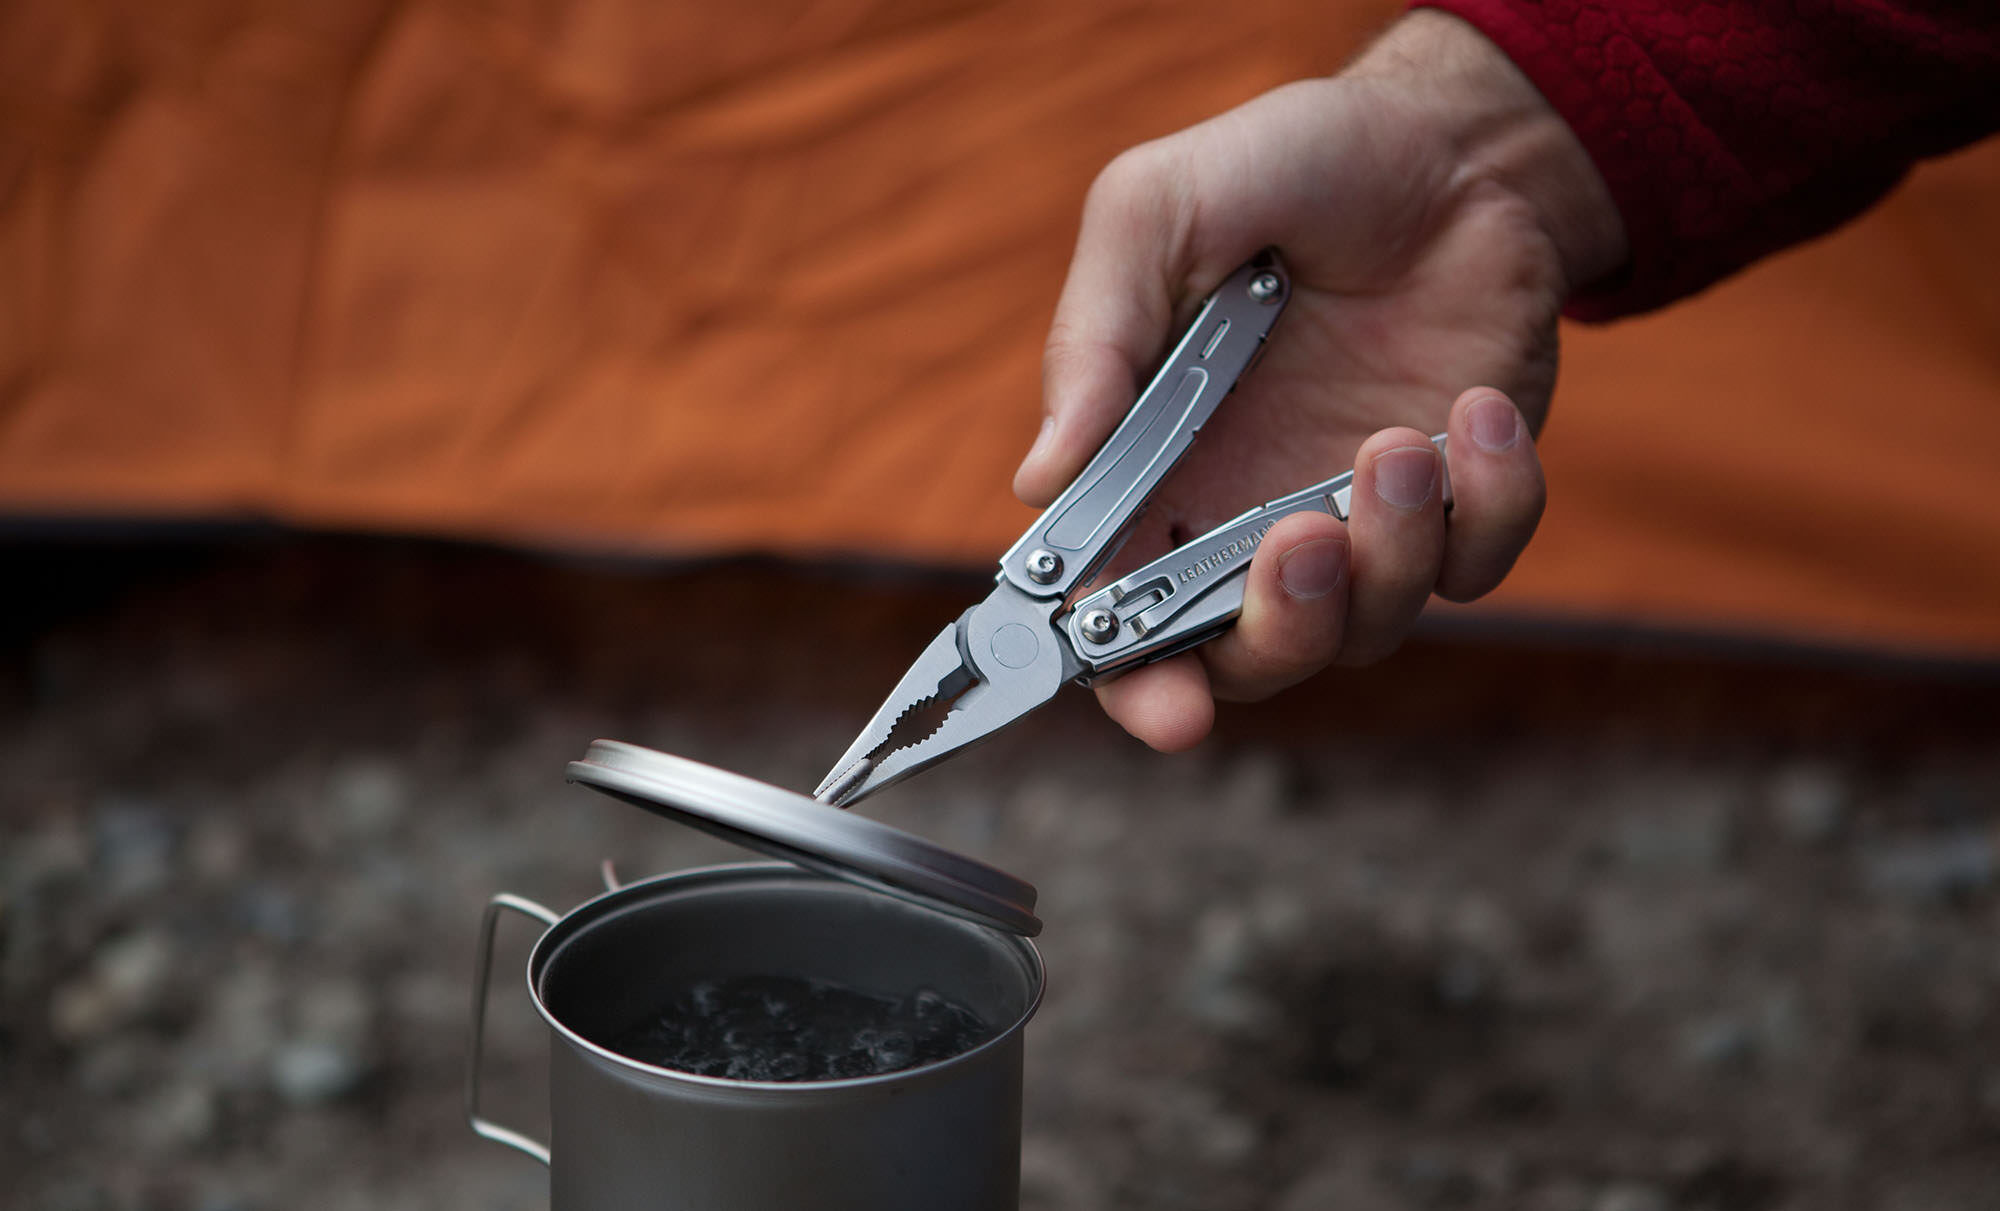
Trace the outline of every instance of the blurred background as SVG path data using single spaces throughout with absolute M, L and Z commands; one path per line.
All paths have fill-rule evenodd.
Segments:
M 983 592 L 995 556 L 1030 519 L 1006 484 L 1038 421 L 1038 356 L 1089 179 L 1118 151 L 1340 62 L 1395 13 L 1394 4 L 766 3 L 14 0 L 0 7 L 0 865 L 0 1164 L 13 1206 L 70 1210 L 545 1206 L 543 1171 L 467 1132 L 459 1108 L 473 932 L 485 897 L 506 889 L 564 909 L 591 895 L 604 857 L 629 877 L 738 856 L 724 846 L 561 783 L 562 764 L 607 735 L 809 789 L 935 629 Z M 1194 754 L 1151 755 L 1072 694 L 988 746 L 869 801 L 865 812 L 1005 867 L 1040 886 L 1051 993 L 1031 1033 L 1023 1202 L 1029 1208 L 1521 1208 L 1542 1211 L 1990 1208 L 2000 1172 L 2000 514 L 1991 493 L 2000 424 L 2000 147 L 1927 165 L 1862 222 L 1656 317 L 1571 330 L 1545 449 L 1551 512 L 1513 579 L 1487 603 L 1438 611 L 1399 656 L 1225 715 Z M 544 1038 L 518 982 L 528 937 L 502 944 L 488 1082 L 494 1116 L 542 1134 Z

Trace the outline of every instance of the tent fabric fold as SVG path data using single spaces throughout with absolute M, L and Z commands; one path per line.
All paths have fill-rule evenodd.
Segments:
M 1288 80 L 1334 70 L 1396 7 L 1380 3 L 1125 4 L 844 2 L 665 5 L 637 0 L 380 0 L 334 5 L 189 0 L 135 7 L 98 0 L 18 0 L 0 13 L 0 507 L 15 516 L 231 517 L 677 555 L 748 551 L 984 567 L 1029 520 L 1006 486 L 1039 421 L 1039 354 L 1089 180 L 1120 149 L 1199 120 Z M 1924 168 L 1863 221 L 1655 316 L 1601 328 L 1565 328 L 1565 369 L 1544 441 L 1552 498 L 1543 530 L 1506 586 L 1473 611 L 1711 630 L 1979 658 L 2000 654 L 2000 183 L 2000 148 L 1990 143 Z

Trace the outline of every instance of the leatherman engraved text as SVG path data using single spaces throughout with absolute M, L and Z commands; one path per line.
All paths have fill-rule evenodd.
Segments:
M 1265 535 L 1276 522 L 1271 522 L 1213 551 L 1180 571 L 1178 578 L 1181 583 L 1190 582 L 1221 567 L 1242 555 L 1253 553 Z

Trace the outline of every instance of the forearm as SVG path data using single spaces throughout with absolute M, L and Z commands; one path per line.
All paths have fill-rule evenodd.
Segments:
M 1345 72 L 1350 79 L 1393 91 L 1424 113 L 1426 122 L 1451 145 L 1459 179 L 1452 183 L 1455 195 L 1485 187 L 1498 187 L 1525 202 L 1559 256 L 1568 294 L 1614 275 L 1627 260 L 1627 239 L 1618 207 L 1583 145 L 1528 78 L 1490 41 L 1467 23 L 1446 13 L 1420 10 L 1408 14 L 1372 45 Z
M 1918 160 L 1965 144 L 2000 126 L 2000 6 L 1959 0 L 1829 0 L 1807 16 L 1784 0 L 1722 0 L 1697 6 L 1643 5 L 1626 0 L 1415 0 L 1463 16 L 1521 67 L 1586 149 L 1623 218 L 1631 255 L 1622 275 L 1597 281 L 1570 309 L 1584 318 L 1609 318 L 1657 307 L 1703 288 L 1756 259 L 1834 228 L 1878 200 Z

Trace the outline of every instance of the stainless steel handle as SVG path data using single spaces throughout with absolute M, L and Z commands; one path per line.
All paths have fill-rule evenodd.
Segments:
M 502 892 L 491 899 L 484 913 L 477 947 L 465 1097 L 466 1119 L 475 1134 L 516 1149 L 548 1165 L 552 1156 L 547 1146 L 523 1134 L 481 1117 L 478 1111 L 484 1020 L 490 976 L 493 943 L 500 909 L 511 909 L 541 921 L 545 927 L 552 927 L 560 919 L 556 913 L 532 901 Z
M 1090 577 L 1115 550 L 1161 480 L 1172 470 L 1210 416 L 1251 365 L 1289 297 L 1289 282 L 1274 250 L 1266 250 L 1239 268 L 1207 298 L 1199 314 L 1134 405 L 1080 475 L 1002 558 L 1000 575 L 1033 598 L 1061 597 Z
M 1344 521 L 1348 517 L 1353 475 L 1353 470 L 1250 510 L 1076 602 L 1065 622 L 1073 648 L 1087 667 L 1086 683 L 1141 664 L 1165 658 L 1205 641 L 1235 622 L 1243 605 L 1245 573 L 1266 532 L 1283 517 L 1312 509 Z M 1447 438 L 1440 433 L 1430 439 L 1442 454 Z M 1442 490 L 1447 509 L 1451 499 L 1448 473 Z

